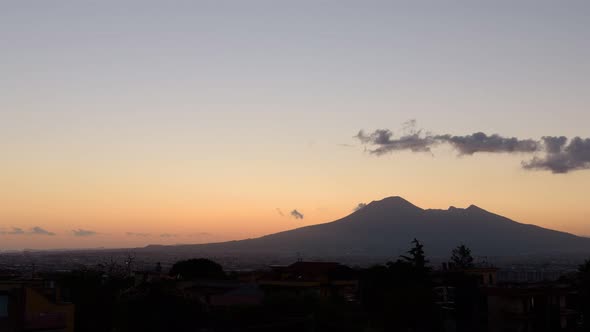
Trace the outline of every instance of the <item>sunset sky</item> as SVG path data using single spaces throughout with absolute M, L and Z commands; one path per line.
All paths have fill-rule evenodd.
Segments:
M 156 243 L 199 243 L 245 238 L 334 220 L 349 214 L 357 205 L 390 196 L 401 196 L 423 208 L 468 207 L 471 203 L 514 220 L 583 235 L 590 235 L 590 140 L 590 85 L 590 1 L 490 1 L 486 4 L 469 1 L 319 1 L 32 1 L 1 1 L 0 7 L 0 250 L 30 248 L 130 247 Z M 477 132 L 499 135 L 499 150 L 467 153 L 452 142 L 471 140 Z M 544 136 L 582 137 L 578 148 L 550 152 Z M 411 137 L 431 142 L 418 150 L 396 144 Z M 535 145 L 528 151 L 512 150 L 514 140 Z M 377 129 L 391 130 L 392 136 L 381 141 Z

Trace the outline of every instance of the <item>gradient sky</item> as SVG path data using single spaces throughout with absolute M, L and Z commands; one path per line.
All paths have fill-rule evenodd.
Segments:
M 376 158 L 352 137 L 361 129 L 387 128 L 399 133 L 407 120 L 416 119 L 418 128 L 442 134 L 466 135 L 476 132 L 537 139 L 545 135 L 590 137 L 590 3 L 586 1 L 320 1 L 35 1 L 0 1 L 0 249 L 135 246 L 151 243 L 196 243 L 244 238 L 329 221 L 348 215 L 357 204 L 397 194 L 424 208 L 466 207 L 471 203 L 519 221 L 590 236 L 590 169 L 561 174 L 521 169 L 520 163 L 528 157 L 511 154 L 482 154 L 459 157 L 450 148 L 438 147 L 431 153 L 399 152 Z M 304 215 L 303 220 L 289 216 L 295 209 Z

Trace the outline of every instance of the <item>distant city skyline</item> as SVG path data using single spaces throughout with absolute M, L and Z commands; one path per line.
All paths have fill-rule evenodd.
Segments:
M 251 1 L 101 1 L 97 3 L 20 1 L 0 3 L 0 152 L 0 250 L 30 248 L 133 247 L 149 244 L 200 243 L 247 238 L 340 219 L 361 205 L 390 196 L 401 196 L 423 208 L 468 207 L 471 203 L 521 222 L 586 236 L 590 235 L 588 192 L 590 185 L 590 110 L 590 4 L 586 2 L 498 1 L 485 3 L 424 1 L 409 3 L 390 1 Z

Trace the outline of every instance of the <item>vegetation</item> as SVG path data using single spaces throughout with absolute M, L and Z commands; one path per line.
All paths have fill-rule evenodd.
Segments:
M 326 332 L 397 331 L 412 332 L 443 331 L 448 321 L 453 321 L 452 330 L 459 332 L 480 331 L 485 321 L 486 303 L 478 283 L 478 277 L 463 270 L 474 265 L 470 249 L 463 244 L 453 250 L 451 260 L 459 269 L 447 271 L 433 271 L 428 265 L 424 245 L 415 238 L 407 253 L 388 263 L 358 270 L 360 285 L 358 301 L 352 302 L 337 296 L 324 297 L 312 290 L 296 292 L 280 291 L 267 292 L 258 306 L 232 306 L 221 309 L 210 306 L 207 297 L 190 288 L 203 283 L 202 279 L 213 280 L 232 280 L 218 263 L 205 259 L 192 259 L 175 263 L 167 276 L 162 274 L 161 264 L 156 265 L 151 273 L 162 278 L 146 282 L 124 273 L 123 269 L 104 267 L 104 271 L 81 270 L 62 274 L 60 282 L 70 294 L 71 301 L 76 304 L 76 330 L 93 332 L 178 331 L 242 331 L 247 326 L 249 331 L 307 331 Z M 590 259 L 579 267 L 576 279 L 579 296 L 579 309 L 584 317 L 590 317 Z M 453 300 L 442 299 L 435 290 L 442 286 L 453 289 Z M 590 320 L 586 319 L 582 330 L 590 330 Z M 109 275 L 108 271 L 122 271 Z M 196 280 L 192 287 L 190 280 Z
M 405 331 L 427 331 L 432 330 L 438 325 L 439 321 L 434 299 L 433 287 L 423 245 L 415 238 L 412 242 L 413 246 L 407 253 L 394 262 L 388 262 L 386 266 L 375 266 L 366 270 L 362 280 L 362 303 L 369 315 L 369 323 L 372 327 L 388 331 L 400 330 Z
M 586 260 L 583 264 L 579 266 L 577 276 L 578 285 L 580 300 L 580 307 L 583 319 L 583 324 L 586 331 L 590 330 L 590 260 Z
M 456 248 L 452 251 L 451 261 L 457 269 L 466 269 L 473 268 L 473 264 L 474 260 L 472 256 L 471 251 L 468 247 L 462 244 Z
M 193 259 L 181 261 L 174 264 L 169 272 L 170 276 L 180 279 L 190 280 L 193 279 L 225 279 L 226 275 L 221 265 L 208 259 L 200 258 L 198 259 Z

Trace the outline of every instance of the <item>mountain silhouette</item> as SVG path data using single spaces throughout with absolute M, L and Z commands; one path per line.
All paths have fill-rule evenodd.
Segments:
M 428 255 L 441 257 L 448 256 L 451 250 L 461 243 L 468 245 L 474 252 L 481 256 L 508 256 L 590 252 L 590 239 L 563 232 L 547 229 L 533 225 L 523 224 L 492 213 L 473 205 L 465 209 L 452 207 L 446 210 L 422 209 L 400 197 L 390 197 L 379 201 L 373 201 L 365 207 L 343 218 L 333 222 L 309 226 L 246 240 L 194 245 L 160 246 L 148 246 L 147 249 L 153 249 L 200 253 L 283 254 L 303 253 L 307 255 L 328 256 L 358 255 L 379 257 L 384 256 L 394 256 L 405 252 L 414 238 L 419 239 L 424 245 Z

